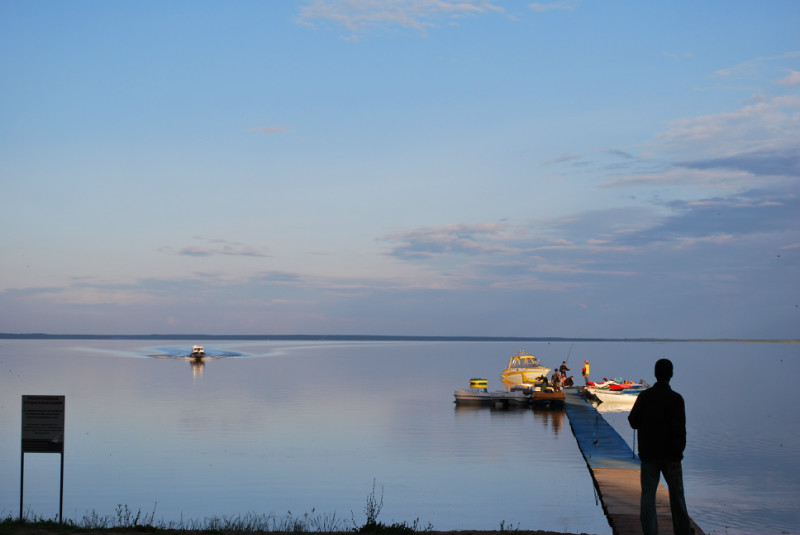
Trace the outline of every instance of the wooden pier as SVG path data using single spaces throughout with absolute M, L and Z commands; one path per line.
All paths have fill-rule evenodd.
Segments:
M 609 523 L 615 535 L 642 535 L 639 515 L 641 490 L 640 483 L 640 461 L 625 441 L 591 404 L 585 400 L 582 393 L 576 390 L 568 390 L 565 397 L 565 407 L 572 429 L 584 458 L 591 473 Z M 659 535 L 674 534 L 667 487 L 661 482 L 658 487 L 656 504 L 658 517 Z M 702 535 L 703 531 L 692 521 L 696 535 Z

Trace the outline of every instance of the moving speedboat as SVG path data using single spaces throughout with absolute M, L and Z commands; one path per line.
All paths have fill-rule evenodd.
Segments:
M 546 377 L 551 370 L 541 364 L 537 357 L 525 351 L 520 351 L 510 357 L 507 368 L 502 372 L 501 377 L 504 383 L 509 384 L 538 384 L 542 382 L 541 377 Z
M 190 357 L 197 359 L 202 359 L 205 355 L 205 351 L 203 346 L 199 345 L 194 345 L 191 352 Z

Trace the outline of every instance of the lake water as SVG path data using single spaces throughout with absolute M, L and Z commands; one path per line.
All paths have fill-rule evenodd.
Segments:
M 611 533 L 564 411 L 456 408 L 452 391 L 466 387 L 470 377 L 488 377 L 490 389 L 500 389 L 499 373 L 512 353 L 525 348 L 553 368 L 566 358 L 577 378 L 583 360 L 590 359 L 593 378 L 624 376 L 653 382 L 652 369 L 656 358 L 670 357 L 676 366 L 672 386 L 686 399 L 688 438 L 684 470 L 689 513 L 707 533 L 800 533 L 800 410 L 795 382 L 800 373 L 800 344 L 752 343 L 532 342 L 204 342 L 211 357 L 200 369 L 184 358 L 195 340 L 156 341 L 106 340 L 1 340 L 0 351 L 0 517 L 17 516 L 19 509 L 21 395 L 66 395 L 64 517 L 79 520 L 91 512 L 113 516 L 119 503 L 166 522 L 248 514 L 300 515 L 313 512 L 361 524 L 373 483 L 384 501 L 379 522 L 419 522 L 441 530 L 542 529 L 600 534 Z M 59 455 L 26 453 L 24 506 L 28 514 L 50 517 L 58 515 Z M 634 438 L 623 413 L 604 415 L 630 444 Z

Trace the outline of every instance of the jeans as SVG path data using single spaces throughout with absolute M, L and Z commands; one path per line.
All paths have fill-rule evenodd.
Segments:
M 641 488 L 640 519 L 644 535 L 658 535 L 656 507 L 656 494 L 661 474 L 663 474 L 668 488 L 673 525 L 675 535 L 690 535 L 695 532 L 691 526 L 685 502 L 682 473 L 682 466 L 680 461 L 674 461 L 662 462 L 641 460 Z

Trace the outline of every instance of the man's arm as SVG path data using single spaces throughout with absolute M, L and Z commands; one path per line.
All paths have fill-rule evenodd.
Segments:
M 633 429 L 638 429 L 641 424 L 641 417 L 640 402 L 639 404 L 641 394 L 637 398 L 628 416 L 628 420 L 630 425 Z

